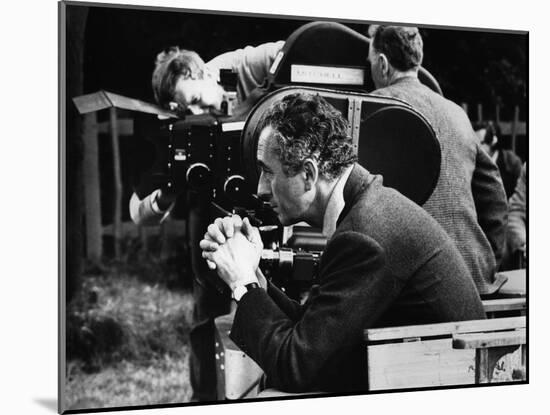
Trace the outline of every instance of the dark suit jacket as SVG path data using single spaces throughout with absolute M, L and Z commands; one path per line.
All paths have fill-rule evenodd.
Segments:
M 345 392 L 367 390 L 366 352 L 363 341 L 363 329 L 374 327 L 430 323 L 484 318 L 484 312 L 475 286 L 459 253 L 447 234 L 425 211 L 396 191 L 382 186 L 382 177 L 372 175 L 356 164 L 344 188 L 345 207 L 339 218 L 337 228 L 321 258 L 319 285 L 313 288 L 307 302 L 302 306 L 290 300 L 271 284 L 267 292 L 260 288 L 251 290 L 242 297 L 237 309 L 231 334 L 232 340 L 266 372 L 269 386 L 288 392 L 310 391 L 315 390 Z
M 465 112 L 456 104 L 429 89 L 413 77 L 406 77 L 387 87 L 373 92 L 375 94 L 394 97 L 404 100 L 425 116 L 431 124 L 440 143 L 442 155 L 440 175 L 436 187 L 428 200 L 423 206 L 441 225 L 455 242 L 467 265 L 480 293 L 485 294 L 494 292 L 498 287 L 493 285 L 495 273 L 502 257 L 505 241 L 507 201 L 498 168 L 481 147 Z

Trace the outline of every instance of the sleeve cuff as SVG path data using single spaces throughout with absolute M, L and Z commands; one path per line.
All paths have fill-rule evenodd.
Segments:
M 159 207 L 157 203 L 157 198 L 160 193 L 160 189 L 156 189 L 152 194 L 151 192 L 150 199 L 151 203 L 151 207 L 154 213 L 159 214 L 165 213 L 159 208 Z

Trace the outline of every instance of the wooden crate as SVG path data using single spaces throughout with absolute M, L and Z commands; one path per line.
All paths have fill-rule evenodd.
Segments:
M 453 347 L 453 336 L 471 334 L 475 333 L 479 336 L 492 337 L 497 347 L 499 339 L 523 332 L 523 344 L 525 344 L 525 316 L 482 320 L 374 329 L 366 330 L 365 339 L 367 343 L 369 390 L 386 390 L 475 384 L 476 380 L 476 368 L 480 365 L 476 358 L 477 351 L 475 347 L 457 348 Z M 513 381 L 511 374 L 525 364 L 525 352 L 521 352 L 516 360 L 508 362 L 510 367 L 504 369 L 511 375 L 507 378 L 499 378 L 498 381 Z M 514 345 L 506 344 L 514 349 L 520 349 L 520 343 Z M 514 350 L 510 349 L 507 354 Z

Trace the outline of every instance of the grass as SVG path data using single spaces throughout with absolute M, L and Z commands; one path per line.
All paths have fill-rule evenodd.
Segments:
M 124 361 L 114 365 L 107 366 L 97 373 L 85 373 L 79 365 L 74 363 L 69 365 L 69 378 L 66 388 L 66 402 L 67 408 L 76 409 L 84 409 L 142 405 L 147 405 L 188 402 L 191 395 L 188 379 L 189 370 L 187 360 L 166 356 L 164 359 L 160 358 L 152 360 L 146 365 Z
M 81 291 L 68 307 L 67 314 L 67 374 L 65 400 L 65 408 L 77 409 L 187 402 L 190 397 L 188 357 L 189 352 L 188 341 L 193 301 L 191 293 L 168 288 L 161 270 L 154 270 L 154 264 L 146 270 L 146 277 L 126 267 L 112 266 L 85 277 Z

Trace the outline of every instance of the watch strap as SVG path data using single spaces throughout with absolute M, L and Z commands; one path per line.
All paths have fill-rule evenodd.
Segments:
M 256 288 L 260 288 L 259 284 L 255 282 L 254 282 L 243 285 L 240 285 L 235 288 L 232 293 L 232 298 L 238 302 L 242 297 L 245 294 L 249 291 Z

